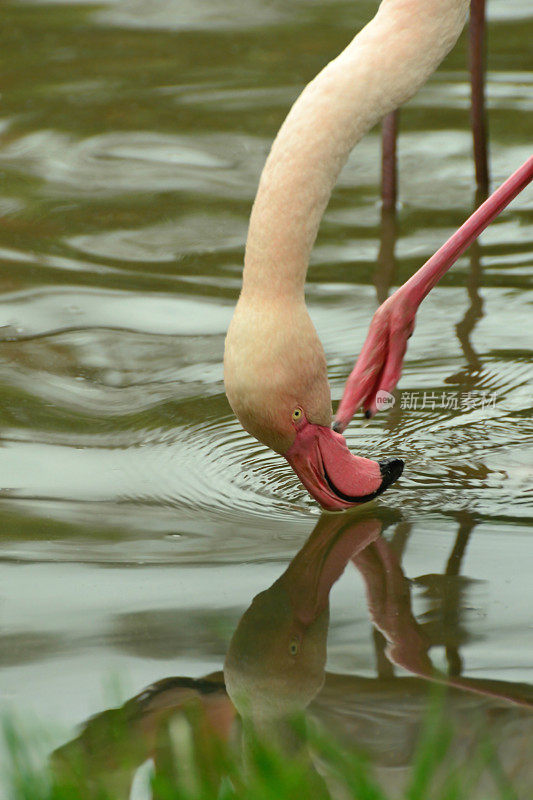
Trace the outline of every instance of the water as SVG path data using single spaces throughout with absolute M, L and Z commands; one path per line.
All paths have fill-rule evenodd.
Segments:
M 102 687 L 111 674 L 126 676 L 125 696 L 165 676 L 200 676 L 220 669 L 234 628 L 254 595 L 272 585 L 312 531 L 320 513 L 285 462 L 243 433 L 225 399 L 221 367 L 224 335 L 239 290 L 246 225 L 262 164 L 277 128 L 301 88 L 374 12 L 375 2 L 205 2 L 128 0 L 98 3 L 4 2 L 2 9 L 3 90 L 0 124 L 1 219 L 0 376 L 1 457 L 0 462 L 0 689 L 3 702 L 69 729 L 105 706 Z M 396 513 L 384 537 L 402 536 L 402 569 L 412 583 L 413 612 L 430 637 L 432 661 L 443 670 L 458 657 L 464 678 L 531 684 L 533 661 L 530 613 L 531 389 L 530 378 L 532 190 L 523 193 L 423 303 L 394 408 L 364 427 L 357 421 L 347 430 L 348 443 L 358 454 L 406 458 L 404 477 L 375 506 Z M 464 38 L 402 115 L 400 144 L 401 206 L 395 233 L 379 213 L 379 131 L 372 131 L 352 154 L 324 218 L 308 275 L 308 304 L 326 351 L 334 401 L 338 400 L 379 298 L 410 275 L 466 217 L 474 203 Z M 494 0 L 489 5 L 489 112 L 492 184 L 498 184 L 529 156 L 531 137 L 530 4 L 520 0 Z M 374 678 L 378 661 L 361 576 L 348 569 L 332 590 L 327 674 Z M 442 612 L 455 596 L 455 622 Z

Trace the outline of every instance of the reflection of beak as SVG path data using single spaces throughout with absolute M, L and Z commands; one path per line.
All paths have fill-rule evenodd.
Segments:
M 329 594 L 333 585 L 341 576 L 348 562 L 366 548 L 379 537 L 382 529 L 382 521 L 375 516 L 369 517 L 360 511 L 350 514 L 342 515 L 322 514 L 318 523 L 307 542 L 294 558 L 282 578 L 285 583 L 294 611 L 295 618 L 305 627 L 310 625 L 328 606 Z
M 360 504 L 371 500 L 382 493 L 402 474 L 404 463 L 401 459 L 394 458 L 379 462 L 353 455 L 348 448 L 344 437 L 327 427 L 306 422 L 298 431 L 294 442 L 285 457 L 313 498 L 324 508 L 330 510 L 342 510 L 356 504 Z

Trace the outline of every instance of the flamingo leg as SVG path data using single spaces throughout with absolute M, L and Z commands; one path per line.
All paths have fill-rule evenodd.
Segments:
M 471 90 L 471 117 L 476 184 L 481 197 L 487 197 L 489 186 L 489 176 L 487 146 L 487 131 L 485 105 L 485 0 L 471 0 L 469 34 L 469 51 Z
M 376 266 L 373 278 L 378 304 L 382 303 L 387 299 L 391 285 L 393 285 L 396 268 L 395 248 L 397 232 L 396 229 L 396 214 L 395 209 L 388 209 L 382 208 L 381 213 L 380 238 L 380 246 L 376 261 Z
M 417 307 L 423 299 L 462 254 L 483 231 L 505 208 L 533 179 L 533 156 L 530 156 L 523 165 L 516 170 L 467 220 L 447 241 L 402 287 L 415 303 Z
M 382 208 L 390 211 L 395 209 L 397 198 L 397 141 L 398 123 L 399 111 L 395 110 L 384 117 L 382 124 L 382 182 L 381 186 Z
M 486 25 L 486 0 L 471 0 L 469 31 L 469 59 L 471 94 L 471 118 L 476 184 L 481 196 L 486 197 L 488 193 L 489 183 L 485 97 L 485 77 L 486 55 L 485 39 Z M 397 143 L 399 110 L 394 110 L 382 120 L 382 181 L 381 188 L 382 208 L 390 210 L 396 208 L 397 196 Z
M 400 378 L 407 341 L 414 329 L 416 313 L 421 302 L 447 271 L 488 225 L 533 179 L 533 155 L 507 179 L 466 221 L 416 273 L 378 308 L 371 323 L 364 346 L 353 370 L 348 379 L 333 427 L 338 432 L 343 432 L 356 410 L 363 407 L 367 417 L 373 416 L 377 411 L 376 398 L 379 391 L 391 392 Z

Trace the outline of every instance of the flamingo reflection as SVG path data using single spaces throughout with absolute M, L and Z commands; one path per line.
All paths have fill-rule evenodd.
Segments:
M 429 654 L 432 646 L 443 642 L 431 626 L 419 625 L 411 606 L 411 582 L 406 579 L 401 566 L 401 555 L 410 527 L 387 508 L 373 508 L 348 515 L 323 514 L 309 538 L 277 581 L 256 596 L 241 618 L 229 644 L 223 670 L 198 679 L 178 677 L 158 681 L 120 707 L 91 718 L 78 737 L 54 753 L 53 764 L 60 775 L 84 775 L 84 788 L 93 788 L 95 798 L 103 785 L 118 798 L 128 798 L 135 772 L 140 764 L 151 757 L 156 774 L 174 775 L 175 735 L 182 736 L 182 720 L 199 719 L 190 745 L 206 751 L 209 740 L 240 741 L 246 757 L 248 731 L 253 728 L 278 739 L 286 750 L 303 754 L 315 779 L 316 797 L 327 796 L 329 790 L 318 773 L 304 741 L 296 735 L 289 722 L 294 713 L 306 711 L 353 748 L 369 754 L 383 783 L 406 780 L 423 726 L 431 683 L 442 684 L 448 711 L 461 732 L 456 747 L 473 748 L 481 724 L 499 748 L 503 769 L 519 783 L 531 777 L 527 760 L 520 755 L 533 730 L 533 687 L 524 684 L 462 677 L 458 667 L 447 675 L 435 669 Z M 364 580 L 371 621 L 383 643 L 377 677 L 334 673 L 326 670 L 330 590 L 350 564 Z M 464 520 L 440 590 L 443 619 L 456 625 L 461 612 L 461 594 L 454 585 L 470 529 Z M 213 765 L 213 786 L 223 777 Z M 394 526 L 394 534 L 389 542 L 382 532 Z M 432 600 L 439 603 L 439 593 L 433 593 Z

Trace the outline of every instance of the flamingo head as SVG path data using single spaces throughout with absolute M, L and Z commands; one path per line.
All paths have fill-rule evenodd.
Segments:
M 382 494 L 403 472 L 404 463 L 401 459 L 395 458 L 378 461 L 354 455 L 349 449 L 343 436 L 328 427 L 309 422 L 302 408 L 296 407 L 293 412 L 293 417 L 296 434 L 293 444 L 284 455 L 312 497 L 325 509 L 334 511 L 346 509 L 351 506 L 367 502 Z
M 387 489 L 403 472 L 403 461 L 396 458 L 378 461 L 354 455 L 350 451 L 343 436 L 332 429 L 332 409 L 325 356 L 319 339 L 303 304 L 299 309 L 287 311 L 282 315 L 271 307 L 268 313 L 238 307 L 226 339 L 225 358 L 225 382 L 228 399 L 242 426 L 257 439 L 285 457 L 309 493 L 324 509 L 338 511 L 371 500 Z M 259 336 L 250 335 L 253 330 L 260 332 Z

